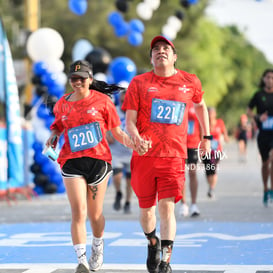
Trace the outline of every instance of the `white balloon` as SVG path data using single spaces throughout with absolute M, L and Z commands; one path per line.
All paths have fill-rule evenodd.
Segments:
M 155 10 L 159 8 L 160 4 L 160 0 L 144 0 L 144 3 L 151 7 L 151 9 Z
M 63 61 L 60 59 L 51 59 L 47 61 L 46 60 L 47 69 L 49 72 L 54 73 L 58 73 L 63 71 L 65 66 L 64 65 Z
M 176 30 L 177 33 L 181 28 L 182 26 L 182 21 L 177 18 L 177 17 L 173 15 L 169 17 L 167 21 L 167 25 L 168 25 Z
M 121 81 L 117 84 L 124 88 L 128 88 L 129 84 L 129 82 L 127 81 L 123 81 L 125 80 Z
M 73 62 L 79 60 L 84 60 L 88 53 L 89 53 L 93 50 L 93 46 L 88 40 L 84 39 L 79 39 L 74 45 L 72 49 L 72 58 Z
M 101 81 L 105 81 L 106 82 L 107 81 L 107 77 L 104 73 L 100 72 L 99 72 L 94 75 L 94 79 Z
M 162 28 L 162 34 L 167 37 L 169 38 L 167 39 L 174 40 L 176 38 L 177 34 L 176 30 L 173 29 L 172 26 L 166 24 L 166 26 L 165 24 Z
M 140 4 L 137 4 L 136 8 L 136 12 L 140 18 L 142 18 L 144 20 L 150 20 L 152 18 L 153 12 L 153 11 L 150 6 L 142 2 L 138 3 Z
M 63 39 L 59 33 L 55 30 L 50 28 L 40 28 L 31 34 L 28 39 L 27 42 L 26 46 L 27 52 L 30 58 L 34 61 L 46 61 L 49 59 L 58 59 L 62 56 L 64 49 L 64 43 Z
M 55 80 L 57 84 L 62 86 L 66 85 L 68 79 L 66 74 L 64 72 L 60 72 L 55 74 L 56 78 L 56 80 Z

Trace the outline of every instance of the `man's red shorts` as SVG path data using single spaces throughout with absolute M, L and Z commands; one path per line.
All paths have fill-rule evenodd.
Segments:
M 149 157 L 133 156 L 131 162 L 131 181 L 132 187 L 135 193 L 138 198 L 140 208 L 149 208 L 156 205 L 158 195 L 158 201 L 164 198 L 174 197 L 177 203 L 182 197 L 182 191 L 184 186 L 185 178 L 185 160 L 181 158 L 167 158 Z

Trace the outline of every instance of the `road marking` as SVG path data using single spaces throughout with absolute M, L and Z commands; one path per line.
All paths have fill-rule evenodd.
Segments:
M 172 265 L 173 270 L 184 270 L 188 271 L 189 270 L 194 273 L 194 271 L 205 271 L 212 272 L 217 270 L 223 271 L 226 273 L 254 273 L 257 271 L 268 271 L 262 273 L 273 273 L 273 265 L 202 265 L 180 264 Z M 77 265 L 73 263 L 65 263 L 63 264 L 0 264 L 0 269 L 17 269 L 28 270 L 21 272 L 28 273 L 37 273 L 37 270 L 39 270 L 39 273 L 49 273 L 55 270 L 60 269 L 75 269 Z M 131 271 L 138 270 L 142 270 L 146 271 L 146 264 L 103 264 L 102 270 L 133 270 Z

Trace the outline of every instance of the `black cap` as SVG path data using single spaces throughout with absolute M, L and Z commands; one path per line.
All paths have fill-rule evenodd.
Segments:
M 68 76 L 69 78 L 72 76 L 79 76 L 83 78 L 87 78 L 92 77 L 92 65 L 88 62 L 83 60 L 80 60 L 76 61 L 70 65 L 70 68 Z

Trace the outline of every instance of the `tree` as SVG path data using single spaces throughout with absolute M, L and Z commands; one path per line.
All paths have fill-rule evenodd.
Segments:
M 182 28 L 174 41 L 178 54 L 177 68 L 196 74 L 201 79 L 207 104 L 218 108 L 218 112 L 225 120 L 230 129 L 235 125 L 240 114 L 245 111 L 247 101 L 255 90 L 256 83 L 264 69 L 270 65 L 261 52 L 248 42 L 236 27 L 220 27 L 206 17 L 204 12 L 209 0 L 201 0 L 196 4 L 186 8 L 180 6 L 178 0 L 161 0 L 161 5 L 153 14 L 151 20 L 143 22 L 145 26 L 145 31 L 143 35 L 143 44 L 137 47 L 131 47 L 125 38 L 117 38 L 108 22 L 108 16 L 110 12 L 116 11 L 115 1 L 103 0 L 88 1 L 88 10 L 84 15 L 78 16 L 69 11 L 68 0 L 59 1 L 47 0 L 40 0 L 41 10 L 40 27 L 49 27 L 54 29 L 62 35 L 65 45 L 65 49 L 62 58 L 67 68 L 71 60 L 71 54 L 74 43 L 81 38 L 87 39 L 96 47 L 101 47 L 107 50 L 113 58 L 119 56 L 126 56 L 133 60 L 138 68 L 139 72 L 151 69 L 149 54 L 149 44 L 152 36 L 161 34 L 162 27 L 167 21 L 169 16 L 174 14 L 178 11 L 183 12 L 184 16 Z M 18 32 L 13 30 L 24 28 L 24 5 L 13 1 L 0 0 L 2 18 L 6 26 L 7 36 L 9 37 L 14 58 L 27 57 L 24 49 L 15 43 Z M 129 1 L 129 10 L 122 15 L 127 22 L 134 18 L 138 18 L 135 7 L 140 1 Z

